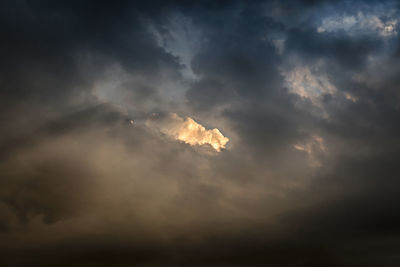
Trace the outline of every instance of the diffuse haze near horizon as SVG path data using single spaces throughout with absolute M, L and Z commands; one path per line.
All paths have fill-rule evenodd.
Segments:
M 269 266 L 400 267 L 400 183 L 399 179 L 400 155 L 400 37 L 399 33 L 400 7 L 396 1 L 320 1 L 298 0 L 276 1 L 77 1 L 18 0 L 0 2 L 0 211 L 0 266 Z

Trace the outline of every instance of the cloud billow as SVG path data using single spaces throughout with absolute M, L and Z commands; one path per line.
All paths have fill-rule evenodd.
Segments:
M 177 140 L 181 141 L 185 143 L 193 146 L 198 145 L 210 145 L 215 151 L 220 152 L 222 148 L 223 150 L 230 139 L 226 137 L 216 128 L 207 130 L 206 128 L 189 117 L 183 118 L 175 113 L 171 113 L 161 120 L 155 121 L 150 118 L 147 122 L 148 127 L 153 127 L 159 130 L 163 133 Z
M 399 266 L 398 252 L 400 184 L 398 180 L 400 151 L 398 22 L 400 10 L 396 1 L 202 1 L 195 3 L 184 1 L 60 1 L 45 1 L 9 1 L 0 3 L 0 32 L 4 38 L 0 44 L 0 230 L 0 265 L 13 266 L 323 266 L 342 267 L 369 266 Z

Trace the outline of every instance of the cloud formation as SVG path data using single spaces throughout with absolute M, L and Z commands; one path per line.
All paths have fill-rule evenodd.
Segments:
M 52 1 L 48 0 L 20 1 L 0 1 L 0 93 L 0 265 L 25 267 L 38 266 L 192 266 L 361 267 L 399 267 L 400 204 L 400 92 L 400 44 L 398 32 L 400 9 L 397 1 L 330 1 L 291 0 L 283 1 L 185 1 L 175 0 L 153 1 Z
M 321 24 L 322 25 L 317 28 L 317 32 L 321 33 L 326 32 L 336 32 L 342 30 L 350 34 L 377 34 L 383 37 L 389 37 L 397 35 L 397 26 L 398 22 L 397 19 L 391 18 L 384 21 L 378 16 L 373 14 L 369 14 L 365 15 L 361 12 L 359 12 L 355 15 L 333 16 L 332 17 L 324 18 Z M 388 14 L 383 14 L 384 16 Z
M 193 146 L 198 145 L 210 145 L 215 151 L 220 152 L 222 148 L 223 150 L 230 139 L 226 137 L 216 128 L 207 130 L 206 128 L 189 117 L 183 118 L 175 113 L 170 113 L 160 121 L 155 122 L 151 120 L 147 120 L 147 125 L 156 127 L 163 133 L 170 136 L 175 139 L 191 145 Z
M 322 153 L 326 153 L 327 149 L 324 144 L 324 140 L 320 136 L 314 135 L 312 136 L 311 136 L 310 140 L 304 143 L 300 144 L 295 144 L 294 147 L 297 150 L 306 152 L 308 154 L 310 162 L 310 165 L 314 167 L 320 167 L 321 165 L 320 161 L 318 160 L 318 156 L 322 155 L 320 154 Z
M 297 67 L 287 73 L 284 73 L 286 82 L 288 86 L 290 92 L 298 95 L 303 98 L 309 99 L 313 104 L 321 106 L 322 101 L 324 95 L 331 95 L 335 94 L 337 90 L 335 86 L 330 82 L 326 75 L 316 75 L 312 73 L 308 67 Z

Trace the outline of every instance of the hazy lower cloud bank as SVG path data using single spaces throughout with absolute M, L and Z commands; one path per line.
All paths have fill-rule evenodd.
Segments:
M 195 3 L 183 1 L 121 1 L 114 3 L 103 1 L 10 1 L 0 3 L 0 57 L 0 266 L 330 266 L 334 267 L 399 266 L 400 185 L 398 180 L 400 151 L 399 82 L 399 4 L 394 1 L 202 1 Z

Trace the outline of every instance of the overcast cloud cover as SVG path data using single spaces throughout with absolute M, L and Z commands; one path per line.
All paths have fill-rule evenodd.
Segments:
M 330 266 L 335 267 L 400 266 L 400 7 L 397 1 L 322 1 L 300 0 L 274 1 L 33 1 L 0 1 L 0 266 Z

